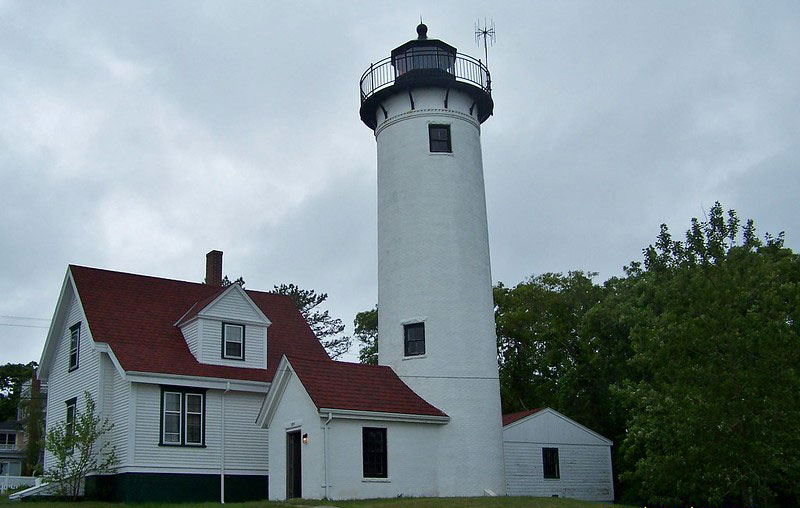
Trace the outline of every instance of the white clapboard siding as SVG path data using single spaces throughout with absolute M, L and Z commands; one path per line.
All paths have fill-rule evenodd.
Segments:
M 117 457 L 119 460 L 119 466 L 125 466 L 128 462 L 128 431 L 129 413 L 130 409 L 129 402 L 130 383 L 124 380 L 117 370 L 112 364 L 109 370 L 111 379 L 106 386 L 110 387 L 112 400 L 113 401 L 109 417 L 110 421 L 114 424 L 110 437 L 112 445 L 115 447 Z
M 505 470 L 507 494 L 513 496 L 518 495 L 544 497 L 556 496 L 587 500 L 608 501 L 614 498 L 610 449 L 612 442 L 587 428 L 547 407 L 538 413 L 508 425 L 503 429 Z M 559 479 L 545 479 L 543 472 L 543 448 L 557 448 L 559 460 Z
M 133 467 L 167 471 L 206 470 L 214 472 L 219 470 L 221 463 L 220 439 L 221 435 L 221 390 L 207 390 L 205 405 L 205 447 L 175 446 L 159 446 L 161 387 L 157 385 L 134 383 L 136 411 L 135 448 Z M 265 432 L 257 428 L 244 425 L 244 421 L 254 421 L 264 395 L 257 395 L 228 392 L 225 399 L 228 431 L 226 442 L 226 457 L 235 453 L 243 453 L 253 458 L 253 463 L 249 459 L 241 461 L 241 468 L 250 471 L 266 471 L 268 462 L 266 453 L 267 437 Z
M 251 324 L 244 324 L 245 328 L 244 360 L 222 359 L 222 323 L 241 324 L 231 318 L 216 320 L 201 318 L 199 322 L 202 345 L 201 359 L 202 363 L 250 368 L 266 368 L 267 327 Z
M 228 392 L 225 396 L 225 459 L 226 469 L 235 470 L 257 470 L 266 472 L 268 468 L 268 430 L 260 428 L 255 422 L 258 413 L 264 398 L 263 394 L 239 392 Z
M 74 295 L 69 304 L 69 309 L 63 326 L 60 332 L 52 367 L 49 372 L 48 383 L 46 428 L 48 432 L 56 423 L 65 421 L 66 415 L 66 401 L 74 397 L 78 399 L 76 405 L 78 411 L 83 411 L 85 407 L 84 391 L 88 391 L 96 402 L 100 400 L 99 387 L 99 374 L 100 354 L 95 350 L 91 335 L 77 299 Z M 79 367 L 68 373 L 69 362 L 70 328 L 80 321 L 81 325 L 79 352 Z M 45 452 L 45 469 L 53 465 L 53 458 L 49 452 Z
M 199 360 L 198 333 L 198 320 L 193 320 L 181 327 L 181 331 L 192 355 Z
M 224 294 L 224 296 L 207 307 L 201 310 L 201 314 L 205 316 L 228 320 L 248 322 L 263 322 L 263 318 L 246 296 L 241 292 L 237 290 L 231 290 Z
M 572 445 L 541 443 L 506 442 L 504 447 L 507 494 L 513 496 L 526 496 L 549 497 L 554 495 L 579 499 L 604 501 L 612 498 L 609 456 L 609 448 L 605 446 Z M 558 448 L 560 479 L 544 479 L 542 453 L 544 447 Z
M 200 468 L 212 469 L 219 468 L 219 433 L 212 430 L 219 425 L 219 396 L 210 390 L 206 395 L 206 430 L 205 439 L 206 447 L 159 446 L 161 387 L 157 385 L 135 383 L 136 418 L 134 465 L 159 467 L 173 469 L 177 472 L 182 470 Z

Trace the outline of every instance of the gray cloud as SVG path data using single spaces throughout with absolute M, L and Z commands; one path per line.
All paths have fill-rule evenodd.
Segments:
M 224 249 L 226 274 L 244 277 L 254 290 L 289 281 L 330 293 L 330 310 L 350 324 L 355 312 L 373 307 L 376 297 L 375 150 L 373 135 L 358 121 L 358 78 L 367 66 L 410 38 L 422 13 L 433 37 L 442 37 L 463 52 L 483 57 L 471 34 L 474 21 L 486 15 L 495 19 L 499 38 L 488 56 L 494 79 L 495 116 L 483 125 L 484 162 L 494 278 L 511 285 L 534 273 L 580 269 L 600 271 L 600 280 L 615 274 L 653 240 L 662 221 L 677 235 L 716 200 L 755 220 L 761 232 L 786 230 L 788 246 L 799 248 L 797 205 L 800 117 L 800 29 L 797 3 L 520 3 L 455 2 L 435 6 L 421 1 L 382 7 L 371 3 L 275 5 L 259 2 L 173 2 L 163 5 L 100 2 L 62 3 L 0 2 L 0 232 L 2 255 L 0 315 L 47 318 L 52 314 L 67 264 L 72 263 L 188 280 L 202 280 L 205 251 Z M 4 324 L 43 325 L 42 321 L 0 318 L 0 340 L 6 362 L 38 359 L 46 330 Z

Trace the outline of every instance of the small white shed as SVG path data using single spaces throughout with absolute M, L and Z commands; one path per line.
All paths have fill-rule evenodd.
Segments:
M 612 441 L 583 426 L 550 408 L 540 408 L 503 416 L 503 435 L 507 492 L 508 496 L 564 497 L 584 500 L 603 501 L 612 501 L 614 497 L 611 452 Z

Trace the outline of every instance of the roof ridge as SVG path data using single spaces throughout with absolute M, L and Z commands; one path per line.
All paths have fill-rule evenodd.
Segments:
M 202 282 L 189 281 L 180 279 L 169 278 L 160 276 L 121 271 L 74 264 L 69 264 L 68 267 L 70 270 L 74 268 L 85 270 L 131 277 L 163 281 L 190 285 L 200 287 L 206 287 L 210 288 L 215 286 L 210 286 Z M 248 293 L 276 295 L 285 298 L 290 298 L 286 295 L 270 291 L 243 288 L 242 289 Z M 220 290 L 217 294 L 229 287 L 227 286 L 217 286 Z

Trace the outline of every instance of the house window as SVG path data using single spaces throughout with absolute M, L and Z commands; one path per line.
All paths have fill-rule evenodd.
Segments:
M 74 436 L 74 431 L 76 415 L 76 406 L 77 398 L 73 398 L 66 401 L 66 408 L 65 431 L 66 435 L 72 437 Z M 72 451 L 70 449 L 70 454 Z
M 184 426 L 186 444 L 197 445 L 202 445 L 203 411 L 203 395 L 194 393 L 186 393 L 186 405 L 185 428 Z
M 16 433 L 0 433 L 0 450 L 12 450 L 16 449 Z
M 70 328 L 70 336 L 69 359 L 69 366 L 68 370 L 71 371 L 77 369 L 79 364 L 80 329 L 80 323 L 78 323 Z
M 556 479 L 560 478 L 558 448 L 542 448 L 543 460 L 543 477 L 546 479 Z
M 244 326 L 242 325 L 223 323 L 222 328 L 222 357 L 226 359 L 233 359 L 244 360 L 245 355 Z
M 440 152 L 451 153 L 452 151 L 450 129 L 450 125 L 436 124 L 429 124 L 429 140 L 430 152 Z
M 162 387 L 161 406 L 161 434 L 160 445 L 175 446 L 204 446 L 205 408 L 205 393 L 201 391 L 190 391 L 182 388 Z
M 17 461 L 12 461 L 5 459 L 0 460 L 0 476 L 21 476 L 21 462 Z
M 163 433 L 162 438 L 163 444 L 181 444 L 181 425 L 182 405 L 183 393 L 175 392 L 165 392 L 163 394 Z
M 425 332 L 424 323 L 414 323 L 404 325 L 404 356 L 415 356 L 425 354 Z
M 387 478 L 387 428 L 382 428 L 362 427 L 363 478 Z

